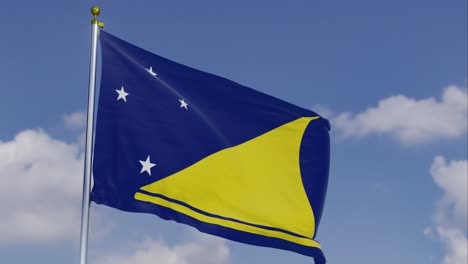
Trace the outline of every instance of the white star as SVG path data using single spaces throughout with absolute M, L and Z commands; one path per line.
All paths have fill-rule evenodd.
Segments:
M 140 164 L 141 162 L 142 168 L 140 173 L 142 173 L 146 171 L 151 177 L 151 168 L 157 165 L 153 163 L 151 163 L 149 154 L 146 160 L 146 161 L 139 160 Z
M 181 103 L 180 107 L 182 108 L 186 108 L 184 109 L 188 110 L 188 104 L 183 100 L 185 99 L 179 99 L 180 104 Z
M 157 73 L 153 71 L 152 66 L 148 69 L 145 69 L 154 77 L 158 76 L 157 75 Z
M 122 99 L 126 102 L 127 102 L 126 97 L 127 95 L 128 97 L 129 93 L 125 92 L 124 88 L 122 85 L 121 90 L 116 90 L 118 89 L 114 90 L 118 93 L 118 96 L 117 101 L 121 99 Z

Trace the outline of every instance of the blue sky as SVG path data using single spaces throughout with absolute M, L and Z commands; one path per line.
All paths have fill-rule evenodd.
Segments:
M 0 46 L 0 121 L 0 208 L 4 213 L 0 214 L 0 263 L 78 263 L 79 210 L 81 197 L 83 112 L 86 108 L 90 34 L 90 6 L 101 6 L 106 31 L 162 56 L 202 70 L 222 76 L 318 112 L 329 118 L 332 124 L 332 151 L 329 190 L 318 238 L 330 263 L 455 263 L 466 263 L 467 95 L 467 4 L 465 0 L 437 1 L 433 0 L 393 1 L 238 1 L 232 2 L 201 1 L 6 1 L 0 11 L 0 31 L 4 34 Z M 90 247 L 90 263 L 249 264 L 312 263 L 310 258 L 284 251 L 255 247 L 200 235 L 191 228 L 159 219 L 155 216 L 125 213 L 93 204 Z

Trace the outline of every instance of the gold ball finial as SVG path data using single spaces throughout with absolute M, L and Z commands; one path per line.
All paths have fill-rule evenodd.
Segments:
M 94 16 L 98 16 L 100 13 L 100 8 L 96 6 L 95 6 L 91 8 L 91 12 Z
M 104 22 L 103 24 L 102 22 L 97 20 L 97 17 L 100 13 L 100 8 L 96 6 L 95 6 L 91 8 L 91 12 L 93 16 L 93 20 L 91 22 L 92 24 L 96 24 L 101 28 L 105 27 L 104 26 Z

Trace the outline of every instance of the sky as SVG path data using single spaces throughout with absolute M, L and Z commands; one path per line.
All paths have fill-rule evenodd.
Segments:
M 18 1 L 3 2 L 0 12 L 0 30 L 3 36 L 0 46 L 0 263 L 78 263 L 81 195 L 83 171 L 84 131 L 89 63 L 91 6 L 100 5 L 106 31 L 154 53 L 198 69 L 219 75 L 317 112 L 331 121 L 331 168 L 327 199 L 317 238 L 329 263 L 370 264 L 404 263 L 463 264 L 467 263 L 467 121 L 467 1 L 404 0 L 384 1 L 359 0 L 353 1 L 244 1 L 103 1 Z M 246 245 L 202 234 L 190 227 L 162 220 L 152 215 L 126 213 L 92 203 L 89 248 L 89 264 L 143 264 L 156 263 L 179 264 L 305 264 L 313 263 L 311 258 L 285 251 Z

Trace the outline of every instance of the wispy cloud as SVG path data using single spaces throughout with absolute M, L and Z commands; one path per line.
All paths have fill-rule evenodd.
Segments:
M 468 99 L 466 87 L 449 86 L 444 89 L 442 96 L 439 100 L 434 98 L 416 99 L 401 95 L 396 95 L 380 100 L 377 105 L 358 113 L 341 113 L 332 120 L 333 127 L 338 129 L 340 133 L 347 137 L 359 137 L 374 134 L 386 134 L 394 137 L 404 144 L 417 144 L 442 139 L 456 138 L 466 134 L 467 130 L 467 123 Z
M 65 115 L 63 118 L 63 121 L 66 127 L 71 129 L 82 130 L 85 128 L 86 124 L 86 113 L 82 112 L 76 112 Z
M 333 117 L 334 116 L 334 112 L 332 110 L 325 106 L 318 104 L 317 104 L 312 107 L 312 110 L 321 116 L 328 119 Z
M 87 119 L 86 114 L 85 112 L 75 112 L 64 115 L 63 120 L 63 125 L 68 128 L 76 131 L 80 132 L 79 137 L 78 135 L 77 141 L 80 147 L 80 148 L 84 150 L 85 145 L 86 133 L 85 128 L 86 130 L 86 123 Z

